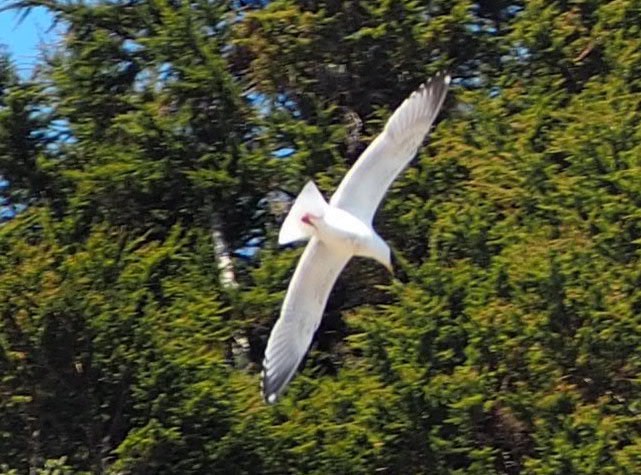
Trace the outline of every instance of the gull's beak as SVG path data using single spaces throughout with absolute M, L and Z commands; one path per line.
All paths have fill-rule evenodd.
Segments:
M 389 272 L 392 276 L 392 277 L 395 276 L 395 272 L 392 263 L 390 263 L 385 266 L 385 267 Z

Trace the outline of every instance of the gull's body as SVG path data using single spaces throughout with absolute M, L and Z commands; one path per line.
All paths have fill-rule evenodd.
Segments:
M 274 403 L 290 381 L 304 356 L 319 325 L 329 295 L 339 274 L 354 255 L 373 258 L 391 270 L 391 255 L 389 247 L 373 229 L 372 220 L 380 202 L 393 180 L 413 158 L 439 112 L 449 86 L 450 76 L 438 76 L 422 86 L 400 105 L 389 119 L 382 133 L 370 144 L 347 174 L 328 204 L 313 183 L 309 182 L 300 193 L 281 227 L 278 243 L 283 244 L 304 239 L 309 241 L 290 283 L 280 316 L 273 329 L 268 342 L 263 365 L 263 393 L 267 403 Z
M 389 257 L 389 247 L 371 227 L 345 210 L 330 205 L 321 219 L 312 220 L 318 239 L 332 251 L 338 254 L 345 254 L 350 257 L 354 255 L 356 256 L 369 257 L 378 260 L 388 267 Z

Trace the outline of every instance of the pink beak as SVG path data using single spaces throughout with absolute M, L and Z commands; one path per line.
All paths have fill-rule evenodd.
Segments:
M 311 226 L 315 226 L 314 225 L 311 220 L 312 216 L 308 213 L 307 213 L 302 216 L 301 221 L 306 224 Z

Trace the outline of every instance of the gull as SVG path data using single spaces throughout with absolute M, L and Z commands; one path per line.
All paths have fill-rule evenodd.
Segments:
M 410 95 L 395 111 L 387 122 L 382 133 L 375 138 L 348 172 L 327 204 L 314 182 L 310 181 L 305 185 L 292 206 L 280 229 L 278 241 L 281 245 L 303 240 L 309 240 L 290 282 L 280 315 L 269 337 L 263 362 L 262 381 L 263 396 L 268 405 L 276 402 L 292 379 L 306 353 L 321 321 L 328 298 L 338 276 L 353 256 L 361 256 L 375 259 L 393 273 L 390 248 L 372 227 L 373 217 L 385 193 L 395 178 L 412 160 L 436 118 L 445 98 L 451 78 L 446 74 L 438 74 Z

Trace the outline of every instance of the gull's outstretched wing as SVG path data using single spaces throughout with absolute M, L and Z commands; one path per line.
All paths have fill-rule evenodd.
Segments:
M 262 388 L 265 401 L 271 404 L 277 400 L 293 376 L 310 345 L 314 334 L 320 323 L 328 297 L 338 276 L 351 257 L 350 255 L 333 252 L 314 236 L 308 244 L 300 260 L 290 283 L 279 318 L 272 331 L 268 341 L 263 363 Z
M 343 209 L 351 213 L 366 222 L 371 221 L 382 198 L 392 182 L 413 158 L 438 114 L 447 92 L 451 76 L 441 74 L 434 77 L 414 92 L 397 108 L 388 121 L 382 133 L 369 145 L 346 175 L 331 199 L 330 204 Z

